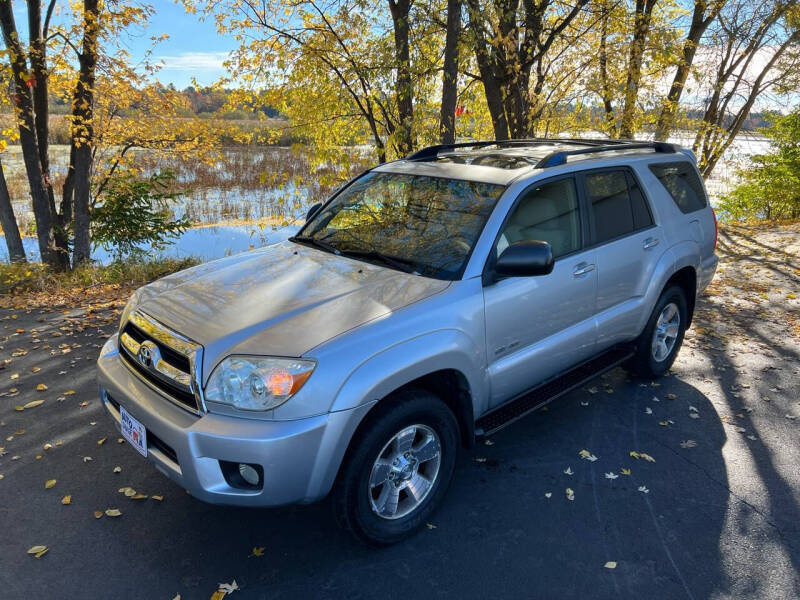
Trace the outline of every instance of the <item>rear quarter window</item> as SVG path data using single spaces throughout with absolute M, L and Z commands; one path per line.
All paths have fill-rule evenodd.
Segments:
M 680 210 L 685 214 L 699 210 L 707 206 L 707 201 L 703 186 L 696 171 L 690 163 L 686 162 L 670 162 L 672 163 L 654 164 L 648 165 L 651 171 L 667 191 Z

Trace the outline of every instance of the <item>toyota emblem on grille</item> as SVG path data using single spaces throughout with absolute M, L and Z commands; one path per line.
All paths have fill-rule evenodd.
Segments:
M 160 359 L 160 353 L 157 345 L 151 341 L 148 340 L 143 342 L 140 346 L 137 355 L 138 361 L 144 366 L 148 368 L 154 368 L 158 363 Z

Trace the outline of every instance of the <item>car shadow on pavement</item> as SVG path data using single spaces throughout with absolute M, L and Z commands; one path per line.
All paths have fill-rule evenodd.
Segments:
M 589 385 L 593 392 L 578 390 L 517 423 L 461 455 L 452 486 L 442 508 L 417 536 L 387 549 L 362 546 L 336 527 L 327 501 L 309 506 L 262 510 L 212 506 L 173 491 L 162 506 L 154 509 L 131 539 L 107 540 L 109 554 L 126 566 L 129 581 L 158 581 L 161 594 L 181 591 L 182 598 L 207 597 L 218 583 L 236 580 L 244 597 L 289 597 L 372 598 L 399 584 L 407 593 L 425 596 L 482 597 L 707 598 L 728 587 L 729 580 L 720 560 L 720 535 L 730 503 L 725 466 L 720 452 L 726 435 L 705 395 L 673 375 L 656 387 L 629 381 L 620 369 Z M 142 589 L 119 580 L 118 595 Z M 686 419 L 687 406 L 697 407 L 703 419 Z M 697 447 L 681 449 L 681 440 L 696 439 Z M 579 452 L 585 449 L 598 460 L 581 459 Z M 255 556 L 252 549 L 264 547 L 264 556 Z M 675 425 L 659 426 L 662 420 L 673 420 Z M 567 500 L 567 487 L 573 491 L 574 500 Z M 611 560 L 617 568 L 604 567 Z

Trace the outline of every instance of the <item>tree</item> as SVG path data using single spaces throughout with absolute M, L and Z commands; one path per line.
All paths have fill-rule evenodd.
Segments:
M 541 115 L 543 105 L 535 106 L 549 75 L 548 59 L 554 43 L 560 40 L 589 0 L 576 0 L 572 3 L 554 3 L 548 0 L 491 0 L 484 3 L 479 0 L 468 0 L 469 26 L 476 59 L 494 129 L 496 140 L 532 136 L 536 121 Z
M 623 108 L 620 119 L 619 134 L 621 138 L 632 138 L 634 134 L 634 121 L 642 71 L 642 67 L 646 46 L 647 39 L 651 29 L 651 22 L 653 10 L 658 0 L 635 0 L 634 22 L 633 35 L 630 45 Z
M 698 156 L 700 169 L 704 177 L 708 177 L 724 153 L 736 138 L 756 101 L 771 89 L 791 94 L 800 82 L 800 7 L 797 0 L 771 0 L 757 4 L 744 0 L 731 0 L 718 15 L 712 34 L 708 61 L 698 69 L 702 79 L 707 82 L 706 91 L 708 95 L 703 102 L 703 116 L 698 124 L 693 149 Z
M 445 144 L 455 143 L 455 116 L 458 94 L 457 84 L 458 78 L 458 45 L 461 32 L 462 7 L 461 0 L 447 0 L 447 17 L 445 31 L 445 45 L 442 72 L 442 89 L 440 109 L 440 143 Z
M 655 140 L 665 141 L 673 128 L 676 114 L 697 51 L 704 35 L 709 26 L 717 17 L 724 6 L 727 0 L 694 0 L 694 7 L 684 41 L 682 45 L 681 54 L 670 88 L 662 104 L 655 131 Z

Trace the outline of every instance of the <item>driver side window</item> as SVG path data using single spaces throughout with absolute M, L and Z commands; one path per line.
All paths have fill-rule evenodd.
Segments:
M 551 246 L 554 258 L 565 255 L 580 249 L 581 245 L 581 232 L 578 197 L 574 179 L 567 178 L 541 184 L 524 192 L 497 243 L 497 257 L 501 254 L 505 248 L 514 243 L 529 240 L 547 241 Z

